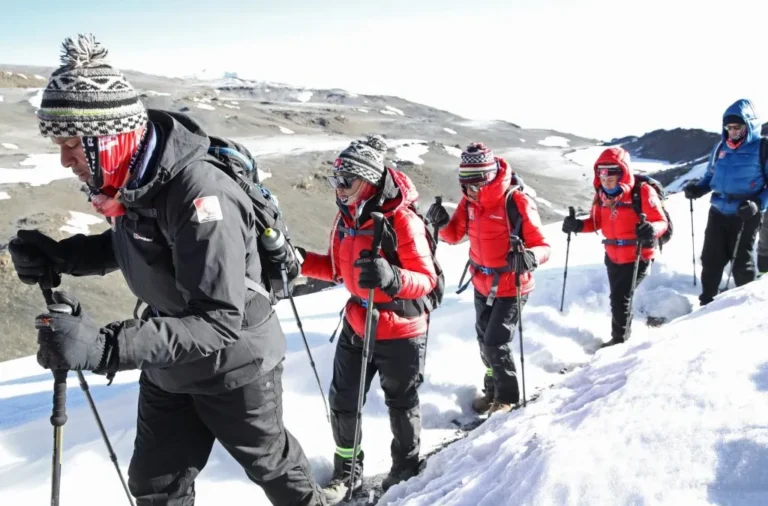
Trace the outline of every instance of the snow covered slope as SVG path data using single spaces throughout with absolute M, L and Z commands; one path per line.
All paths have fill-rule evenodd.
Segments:
M 594 353 L 600 342 L 609 339 L 610 322 L 607 284 L 600 237 L 589 233 L 572 238 L 564 313 L 559 312 L 566 241 L 558 222 L 544 228 L 554 250 L 551 260 L 536 272 L 537 286 L 524 311 L 525 376 L 527 393 L 554 385 L 524 410 L 491 419 L 466 441 L 454 445 L 431 459 L 423 476 L 392 488 L 379 504 L 514 505 L 732 504 L 751 493 L 749 504 L 765 504 L 767 475 L 765 390 L 768 386 L 768 347 L 760 337 L 764 324 L 756 305 L 765 301 L 764 282 L 729 293 L 706 309 L 659 330 L 643 326 L 646 314 L 674 319 L 690 313 L 697 305 L 698 288 L 692 285 L 690 229 L 687 201 L 677 194 L 667 203 L 677 226 L 675 235 L 635 296 L 636 323 L 631 344 Z M 448 279 L 443 307 L 433 315 L 426 364 L 426 381 L 420 390 L 423 412 L 423 451 L 427 451 L 455 434 L 450 420 L 471 420 L 470 404 L 482 382 L 483 371 L 474 334 L 474 312 L 471 289 L 458 296 L 454 292 L 467 256 L 467 243 L 451 247 L 441 243 L 438 253 Z M 0 364 L 0 504 L 44 504 L 49 494 L 51 438 L 51 377 L 30 357 Z M 62 484 L 61 506 L 115 504 L 126 502 L 118 480 L 74 375 L 70 375 Z M 285 364 L 284 422 L 302 444 L 322 485 L 330 479 L 334 444 L 309 363 L 289 305 L 282 302 L 277 309 L 288 339 L 289 351 Z M 107 388 L 104 378 L 86 374 L 123 471 L 127 471 L 135 434 L 138 372 L 124 372 Z M 266 498 L 218 443 L 196 486 L 199 504 L 268 505 Z M 334 345 L 327 343 L 347 294 L 343 289 L 333 289 L 295 299 L 326 393 L 330 382 Z M 367 475 L 389 471 L 390 427 L 382 392 L 376 380 L 364 411 L 363 433 Z M 696 252 L 700 251 L 708 205 L 696 202 Z M 515 358 L 519 361 L 518 340 L 514 342 Z

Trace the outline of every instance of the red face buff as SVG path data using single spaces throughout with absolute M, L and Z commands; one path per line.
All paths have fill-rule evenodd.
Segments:
M 92 196 L 91 200 L 97 212 L 105 216 L 115 217 L 124 214 L 125 210 L 121 203 L 114 198 L 117 193 L 127 182 L 130 176 L 130 169 L 136 158 L 145 128 L 140 129 L 125 133 L 95 137 L 83 137 L 86 156 L 93 182 L 92 186 L 101 192 Z

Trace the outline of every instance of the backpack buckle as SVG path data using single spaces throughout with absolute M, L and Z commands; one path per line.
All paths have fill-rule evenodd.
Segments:
M 483 266 L 480 266 L 479 269 L 481 273 L 488 275 L 490 275 L 494 273 L 494 270 L 491 268 Z

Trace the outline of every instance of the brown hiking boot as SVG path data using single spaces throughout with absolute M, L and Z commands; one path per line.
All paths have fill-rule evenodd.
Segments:
M 493 402 L 493 396 L 487 393 L 480 397 L 474 399 L 472 403 L 472 408 L 475 412 L 479 414 L 483 414 L 487 412 L 491 409 Z
M 516 404 L 504 403 L 505 402 L 494 401 L 491 406 L 489 410 L 489 416 L 498 413 L 507 413 L 511 411 L 511 410 L 515 408 Z

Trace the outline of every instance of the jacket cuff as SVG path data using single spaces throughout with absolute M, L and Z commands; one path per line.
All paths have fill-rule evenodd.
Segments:
M 393 271 L 394 275 L 393 281 L 389 287 L 383 289 L 384 293 L 393 298 L 398 294 L 402 287 L 402 276 L 401 272 L 399 268 L 395 266 L 391 266 Z

